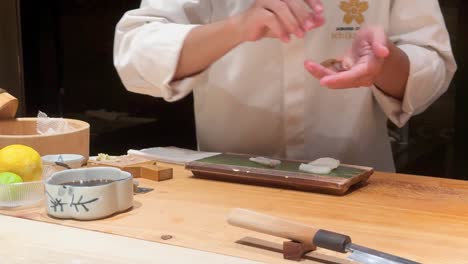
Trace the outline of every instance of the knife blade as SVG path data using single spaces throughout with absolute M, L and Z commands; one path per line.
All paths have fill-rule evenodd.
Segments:
M 372 249 L 352 243 L 351 239 L 349 236 L 325 230 L 315 228 L 315 227 L 256 212 L 244 209 L 237 208 L 232 210 L 227 220 L 229 224 L 239 227 L 267 234 L 292 240 L 307 245 L 314 245 L 318 247 L 342 253 L 350 253 L 349 259 L 365 264 L 418 264 L 420 263 Z
M 347 250 L 352 254 L 347 258 L 356 261 L 360 263 L 371 264 L 420 264 L 417 262 L 386 253 L 362 246 L 351 243 L 351 244 L 347 246 Z
M 319 247 L 342 253 L 352 253 L 347 258 L 366 264 L 418 264 L 416 262 L 403 258 L 390 254 L 369 248 L 352 243 L 351 239 L 349 236 L 325 230 L 319 229 L 316 233 L 313 238 L 313 244 Z

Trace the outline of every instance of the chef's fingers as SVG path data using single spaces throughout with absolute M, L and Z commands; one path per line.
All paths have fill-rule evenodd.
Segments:
M 273 34 L 273 36 L 277 38 L 282 40 L 284 42 L 289 42 L 290 40 L 289 34 L 287 32 L 283 25 L 277 18 L 275 14 L 267 10 L 264 10 L 262 19 L 265 26 L 269 32 Z
M 276 15 L 277 19 L 280 20 L 284 27 L 288 32 L 290 34 L 294 34 L 298 37 L 303 37 L 304 33 L 301 26 L 299 21 L 298 21 L 290 8 L 287 3 L 279 0 L 264 0 L 262 4 L 265 9 L 271 12 Z
M 313 13 L 311 13 L 310 8 L 308 8 L 307 4 L 302 0 L 281 0 L 285 3 L 286 3 L 294 15 L 296 19 L 301 26 L 304 31 L 308 31 L 311 30 L 317 26 L 312 18 Z
M 342 57 L 340 61 L 342 62 L 343 71 L 344 70 L 348 70 L 352 68 L 355 64 L 355 58 L 350 54 L 352 53 L 347 53 L 346 55 Z
M 352 88 L 356 87 L 369 86 L 373 85 L 372 79 L 369 76 L 368 66 L 364 64 L 359 64 L 349 70 L 326 76 L 321 79 L 320 84 L 333 89 Z
M 323 4 L 321 0 L 305 0 L 305 1 L 314 13 L 319 14 L 323 13 L 324 9 Z
M 319 79 L 319 80 L 326 76 L 335 74 L 336 72 L 325 67 L 321 65 L 310 60 L 306 60 L 304 63 L 304 66 L 308 72 L 312 74 L 315 78 Z
M 386 58 L 389 54 L 389 50 L 387 46 L 388 40 L 387 36 L 383 28 L 379 27 L 374 27 L 372 30 L 372 45 L 374 52 L 376 56 L 382 58 Z
M 306 2 L 313 12 L 309 17 L 313 22 L 316 28 L 324 24 L 325 19 L 324 18 L 323 11 L 324 13 L 324 7 L 321 1 L 319 0 L 308 0 L 304 1 Z

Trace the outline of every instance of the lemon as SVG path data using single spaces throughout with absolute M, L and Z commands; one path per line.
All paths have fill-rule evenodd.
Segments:
M 19 175 L 25 182 L 30 181 L 36 181 L 42 179 L 42 161 L 39 153 L 32 148 L 24 145 L 15 144 L 7 146 L 0 150 L 0 172 L 10 172 Z
M 6 184 L 19 183 L 23 182 L 23 180 L 19 175 L 9 172 L 3 172 L 1 173 L 0 174 L 0 184 Z

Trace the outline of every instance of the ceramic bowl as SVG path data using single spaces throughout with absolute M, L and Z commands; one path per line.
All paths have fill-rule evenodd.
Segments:
M 83 165 L 85 157 L 81 155 L 77 154 L 56 154 L 54 155 L 47 155 L 42 157 L 43 164 L 46 166 L 56 166 L 56 165 L 60 166 L 61 163 L 66 165 L 70 168 L 72 169 L 79 168 Z M 65 167 L 62 169 L 66 169 Z
M 116 168 L 106 167 L 95 167 L 91 168 L 71 169 L 54 173 L 45 182 L 47 212 L 51 217 L 84 220 L 91 220 L 103 218 L 119 212 L 125 211 L 132 207 L 133 203 L 133 178 L 131 174 Z

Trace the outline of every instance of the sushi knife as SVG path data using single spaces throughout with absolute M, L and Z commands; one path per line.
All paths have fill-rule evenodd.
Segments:
M 227 220 L 229 224 L 239 227 L 271 235 L 288 239 L 311 246 L 313 245 L 330 250 L 343 253 L 351 253 L 348 258 L 359 263 L 370 264 L 420 264 L 414 261 L 352 243 L 351 239 L 349 236 L 325 230 L 279 218 L 244 209 L 237 208 L 232 210 Z

